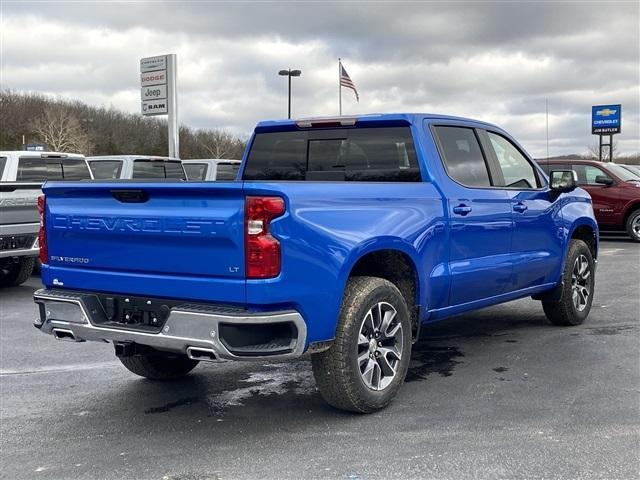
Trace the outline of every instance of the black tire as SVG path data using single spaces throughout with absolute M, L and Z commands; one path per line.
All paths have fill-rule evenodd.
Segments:
M 394 399 L 406 376 L 411 354 L 411 323 L 405 299 L 393 283 L 377 277 L 353 277 L 348 282 L 344 295 L 334 342 L 330 348 L 326 351 L 312 355 L 313 371 L 317 386 L 324 400 L 335 408 L 360 413 L 369 413 L 384 408 Z M 398 324 L 402 326 L 393 339 L 376 342 L 374 338 L 363 336 L 370 343 L 361 343 L 360 333 L 370 312 L 380 304 L 391 307 L 387 312 L 396 312 L 385 333 L 395 330 Z M 369 371 L 369 365 L 378 361 L 379 390 L 375 390 L 366 384 L 365 374 L 362 370 Z M 386 353 L 381 353 L 383 348 L 382 343 L 387 342 L 396 347 L 401 340 L 400 360 L 393 353 L 390 363 Z M 380 356 L 385 356 L 385 366 L 395 362 L 394 369 L 395 373 L 384 378 Z M 360 364 L 358 357 L 369 356 L 363 360 L 366 364 Z M 377 318 L 387 318 L 384 313 Z M 382 339 L 387 336 L 378 333 Z
M 640 242 L 640 209 L 636 209 L 636 210 L 632 212 L 627 219 L 626 225 L 626 229 L 628 234 L 632 240 L 636 242 Z
M 560 301 L 543 301 L 542 305 L 547 318 L 552 324 L 562 326 L 573 326 L 582 324 L 590 312 L 595 289 L 595 273 L 593 256 L 587 244 L 581 240 L 572 239 L 569 248 L 562 277 L 563 285 Z M 581 259 L 586 259 L 589 274 L 587 280 L 573 278 L 576 274 L 577 262 Z M 579 292 L 585 286 L 589 291 L 586 300 L 582 306 L 585 295 Z M 581 305 L 576 304 L 574 297 L 574 286 L 576 290 L 577 300 Z
M 15 263 L 8 264 L 4 267 L 0 269 L 0 286 L 4 287 L 21 285 L 23 283 L 31 276 L 34 268 L 35 261 L 35 257 L 19 257 Z
M 191 359 L 183 355 L 177 355 L 165 354 L 158 351 L 153 353 L 124 357 L 118 357 L 121 362 L 128 370 L 137 375 L 154 380 L 172 380 L 181 378 L 187 375 L 190 371 L 194 369 L 199 362 Z

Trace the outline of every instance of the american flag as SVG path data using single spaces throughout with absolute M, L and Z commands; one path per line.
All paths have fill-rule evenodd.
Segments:
M 340 85 L 353 90 L 355 94 L 356 98 L 356 99 L 359 103 L 359 95 L 355 86 L 342 64 L 340 62 Z

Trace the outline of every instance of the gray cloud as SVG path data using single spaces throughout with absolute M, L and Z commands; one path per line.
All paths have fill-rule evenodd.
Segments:
M 303 69 L 303 77 L 294 80 L 294 115 L 324 115 L 337 113 L 337 57 L 341 55 L 362 96 L 358 105 L 349 91 L 344 90 L 345 112 L 430 111 L 476 117 L 499 124 L 514 134 L 533 155 L 545 154 L 545 98 L 550 102 L 551 154 L 582 152 L 595 141 L 588 130 L 591 104 L 623 103 L 623 134 L 617 137 L 622 152 L 640 151 L 639 93 L 640 75 L 639 3 L 628 2 L 592 3 L 476 2 L 402 2 L 244 3 L 240 2 L 96 3 L 2 2 L 2 87 L 66 96 L 99 105 L 110 105 L 133 112 L 138 110 L 137 70 L 139 57 L 174 51 L 179 56 L 180 120 L 190 126 L 224 128 L 240 133 L 249 132 L 258 119 L 282 117 L 285 113 L 286 84 L 275 72 L 289 66 Z

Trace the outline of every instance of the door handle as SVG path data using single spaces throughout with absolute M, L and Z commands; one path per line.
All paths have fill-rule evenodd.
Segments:
M 453 207 L 453 213 L 456 214 L 464 216 L 471 212 L 472 211 L 471 207 L 464 204 L 460 204 L 460 205 Z
M 143 203 L 148 201 L 149 197 L 146 191 L 140 190 L 111 190 L 112 196 L 117 200 L 124 203 Z
M 521 213 L 525 212 L 528 208 L 524 203 L 518 203 L 513 206 L 513 210 L 517 212 Z

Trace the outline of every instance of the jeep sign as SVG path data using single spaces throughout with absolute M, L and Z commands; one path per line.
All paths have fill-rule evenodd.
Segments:
M 150 100 L 167 99 L 167 89 L 166 85 L 156 85 L 154 86 L 150 86 L 142 87 L 141 92 L 141 100 L 143 101 Z

